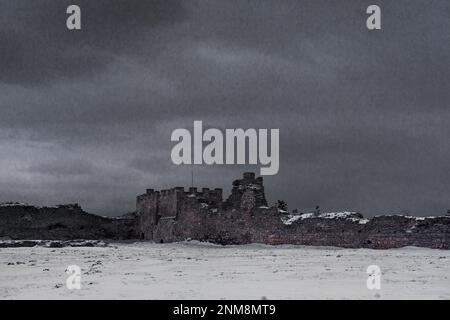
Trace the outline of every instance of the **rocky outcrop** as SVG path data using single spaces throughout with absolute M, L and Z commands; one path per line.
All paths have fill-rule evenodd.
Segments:
M 0 248 L 5 248 L 28 247 L 42 247 L 51 248 L 74 247 L 107 247 L 108 244 L 100 240 L 0 240 Z
M 135 217 L 131 216 L 119 218 L 102 217 L 84 212 L 79 205 L 63 205 L 51 207 L 39 207 L 23 204 L 11 204 L 6 204 L 0 205 L 0 238 L 15 239 L 53 239 L 57 240 L 78 239 L 124 239 L 137 238 L 138 234 L 136 233 L 138 224 Z

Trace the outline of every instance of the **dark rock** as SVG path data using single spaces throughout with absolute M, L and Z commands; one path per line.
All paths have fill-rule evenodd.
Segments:
M 132 215 L 116 218 L 102 217 L 84 212 L 77 204 L 71 205 L 63 205 L 52 207 L 38 207 L 26 205 L 18 205 L 10 204 L 0 206 L 0 240 L 6 237 L 9 239 L 38 239 L 59 240 L 82 239 L 136 239 L 140 236 L 135 232 L 138 230 L 136 217 Z M 31 242 L 27 246 L 33 246 L 37 243 Z M 26 246 L 26 243 L 20 243 L 19 246 Z

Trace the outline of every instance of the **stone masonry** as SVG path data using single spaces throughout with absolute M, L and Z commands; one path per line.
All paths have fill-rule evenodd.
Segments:
M 273 207 L 268 207 L 264 192 L 263 177 L 255 178 L 255 173 L 244 173 L 243 178 L 233 181 L 230 197 L 223 201 L 221 189 L 210 190 L 205 188 L 199 191 L 195 188 L 185 189 L 180 187 L 168 190 L 156 191 L 150 189 L 144 194 L 137 197 L 137 215 L 139 219 L 139 232 L 142 238 L 159 242 L 183 241 L 189 239 L 224 244 L 264 243 L 269 244 L 291 244 L 350 247 L 355 248 L 362 247 L 382 249 L 409 246 L 449 249 L 450 217 L 446 216 L 423 218 L 400 216 L 383 216 L 366 219 L 359 213 L 352 213 L 309 215 L 294 215 Z
M 255 177 L 255 173 L 244 173 L 243 178 L 233 181 L 230 195 L 224 200 L 222 189 L 194 188 L 185 189 L 181 187 L 158 191 L 150 188 L 136 199 L 136 212 L 115 218 L 104 217 L 84 212 L 79 205 L 63 205 L 51 207 L 38 207 L 20 204 L 0 204 L 0 240 L 69 240 L 74 239 L 115 240 L 138 239 L 159 242 L 157 243 L 190 240 L 206 241 L 218 244 L 245 244 L 249 243 L 282 244 L 290 244 L 382 249 L 412 246 L 446 249 L 450 249 L 450 216 L 425 217 L 413 217 L 397 215 L 386 215 L 366 219 L 360 214 L 351 212 L 294 214 L 267 205 L 262 177 Z

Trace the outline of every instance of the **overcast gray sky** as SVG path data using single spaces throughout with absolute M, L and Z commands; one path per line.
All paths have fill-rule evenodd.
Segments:
M 264 177 L 268 201 L 286 200 L 290 208 L 305 211 L 318 204 L 325 210 L 355 210 L 367 215 L 406 212 L 417 215 L 444 214 L 450 207 L 450 2 L 446 0 L 349 1 L 299 0 L 182 1 L 170 0 L 141 1 L 123 0 L 0 0 L 0 201 L 19 201 L 42 205 L 77 201 L 89 212 L 113 215 L 133 210 L 136 195 L 151 187 L 157 189 L 190 184 L 190 167 L 172 165 L 170 134 L 176 128 L 192 128 L 193 120 L 202 120 L 205 126 L 221 128 L 280 128 L 280 170 L 278 175 Z M 195 182 L 200 187 L 223 187 L 228 195 L 233 180 L 246 170 L 259 171 L 259 166 L 203 166 L 195 168 Z M 66 29 L 66 9 L 69 4 L 79 4 L 82 11 L 82 31 L 71 32 Z M 370 32 L 365 25 L 366 7 L 376 3 L 382 8 L 382 30 Z

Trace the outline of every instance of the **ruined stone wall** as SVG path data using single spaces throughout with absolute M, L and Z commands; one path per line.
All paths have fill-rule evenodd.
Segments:
M 285 225 L 277 222 L 276 213 L 265 215 L 263 221 L 259 218 L 263 215 L 259 213 L 253 223 L 255 232 L 253 238 L 254 242 L 273 244 L 291 244 L 325 246 L 333 246 L 355 248 L 367 248 L 380 249 L 397 248 L 407 246 L 414 246 L 441 249 L 450 249 L 450 217 L 425 218 L 419 219 L 401 216 L 385 216 L 373 218 L 366 223 L 362 224 L 357 221 L 342 219 L 311 218 L 297 221 L 290 225 Z
M 146 193 L 137 197 L 136 204 L 136 211 L 139 218 L 139 237 L 143 239 L 153 239 L 153 231 L 156 226 L 158 222 L 158 206 L 160 194 L 159 192 L 156 192 L 152 189 L 147 189 Z
M 247 190 L 251 190 L 254 192 L 256 201 L 255 204 L 257 207 L 262 206 L 267 206 L 267 201 L 266 201 L 262 177 L 255 178 L 255 174 L 251 172 L 247 172 L 243 174 L 243 179 L 238 179 L 233 181 L 231 194 L 228 198 L 224 204 L 224 207 L 228 209 L 231 208 L 239 208 L 241 204 L 241 199 L 244 194 Z
M 222 192 L 213 193 L 208 189 L 199 190 L 192 188 L 177 198 L 177 215 L 168 217 L 155 226 L 156 233 L 152 239 L 158 242 L 182 241 L 188 239 L 192 239 L 221 244 L 244 244 L 248 243 L 289 244 L 324 246 L 333 246 L 355 248 L 369 248 L 380 249 L 410 246 L 449 249 L 450 217 L 426 218 L 417 218 L 398 216 L 388 216 L 376 217 L 361 223 L 363 217 L 359 214 L 355 214 L 349 219 L 312 217 L 305 219 L 299 219 L 290 224 L 284 224 L 282 218 L 286 214 L 273 207 L 268 209 L 264 193 L 263 178 L 255 178 L 254 173 L 245 173 L 242 179 L 234 180 L 231 194 L 225 202 L 221 202 Z
M 379 216 L 371 219 L 364 227 L 363 234 L 366 235 L 361 245 L 365 247 L 376 248 L 396 248 L 406 246 L 414 246 L 444 249 L 450 249 L 450 217 L 446 216 L 431 218 L 417 218 L 401 216 Z
M 181 197 L 183 192 L 183 188 L 179 189 L 180 188 L 173 188 L 175 189 L 162 190 L 160 194 L 158 208 L 158 213 L 160 217 L 166 217 L 164 218 L 173 217 L 177 218 L 178 208 L 178 202 L 180 197 Z
M 118 218 L 102 217 L 86 213 L 77 205 L 38 208 L 31 206 L 0 206 L 0 238 L 64 240 L 77 239 L 146 239 L 158 242 L 170 242 L 190 239 L 221 244 L 245 244 L 250 243 L 289 244 L 381 249 L 414 246 L 444 249 L 450 249 L 450 216 L 419 218 L 400 216 L 381 216 L 366 220 L 360 214 L 325 216 L 292 216 L 273 207 L 267 207 L 261 178 L 255 178 L 254 174 L 246 173 L 243 178 L 235 181 L 229 198 L 223 202 L 221 189 L 192 189 L 176 188 L 159 192 L 151 189 L 136 198 L 136 213 Z
M 202 188 L 200 192 L 196 187 L 191 187 L 188 192 L 184 193 L 187 197 L 196 198 L 200 203 L 204 203 L 210 206 L 211 207 L 217 208 L 221 208 L 222 207 L 223 197 L 223 190 L 220 188 L 212 189 L 206 188 Z
M 140 222 L 139 230 L 143 239 L 149 239 L 157 241 L 164 241 L 164 238 L 172 238 L 173 235 L 164 236 L 164 230 L 176 230 L 180 237 L 184 234 L 189 234 L 192 225 L 198 225 L 197 221 L 203 208 L 219 210 L 222 208 L 223 200 L 223 191 L 219 188 L 214 189 L 202 188 L 201 191 L 194 187 L 189 188 L 186 192 L 182 186 L 167 190 L 163 190 L 159 192 L 149 188 L 146 193 L 137 197 L 136 204 L 136 210 L 139 216 Z M 166 227 L 175 224 L 174 221 L 178 222 L 176 229 Z M 158 226 L 160 220 L 165 225 L 164 229 Z M 185 227 L 178 227 L 181 225 Z
M 301 220 L 290 225 L 281 225 L 276 232 L 272 233 L 269 238 L 266 239 L 266 243 L 273 244 L 297 244 L 302 245 L 325 246 L 354 247 L 360 247 L 361 240 L 362 236 L 361 231 L 361 225 L 356 222 L 340 219 L 311 218 L 309 219 Z

